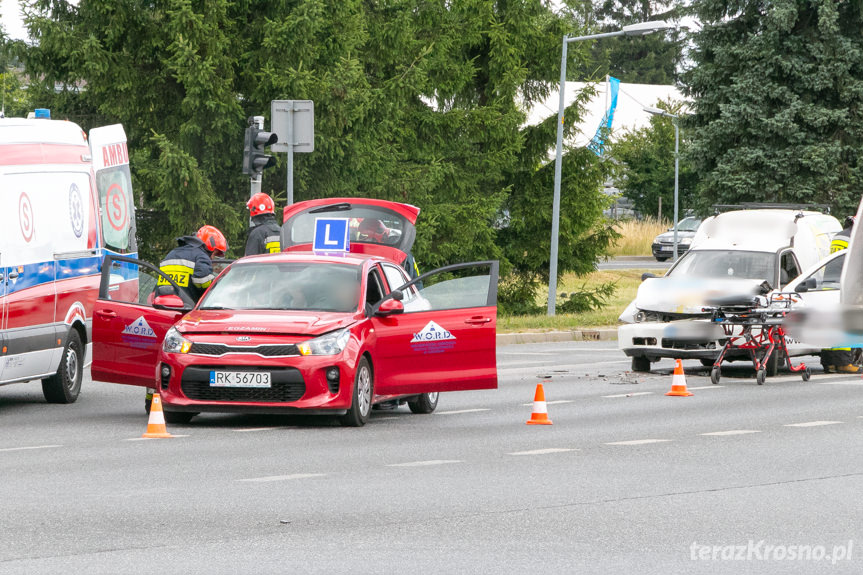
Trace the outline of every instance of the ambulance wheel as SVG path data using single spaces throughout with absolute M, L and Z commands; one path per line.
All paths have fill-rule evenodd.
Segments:
M 649 359 L 645 357 L 636 357 L 638 356 L 632 358 L 631 371 L 636 372 L 650 372 L 651 367 L 651 363 Z
M 762 385 L 765 383 L 767 374 L 766 373 L 766 368 L 762 368 L 757 371 L 756 376 L 756 381 L 758 385 Z
M 374 385 L 372 369 L 367 358 L 363 357 L 360 361 L 357 368 L 353 389 L 351 407 L 345 415 L 341 416 L 339 420 L 341 425 L 351 427 L 361 427 L 368 421 L 371 411 L 371 407 L 373 396 L 373 389 Z
M 83 367 L 84 359 L 83 348 L 80 337 L 75 329 L 71 329 L 69 335 L 57 373 L 47 378 L 42 380 L 43 395 L 48 403 L 68 404 L 76 401 L 80 392 L 83 376 Z
M 414 400 L 408 401 L 408 405 L 411 412 L 415 414 L 429 414 L 435 411 L 439 398 L 439 392 L 423 393 L 416 397 Z
M 198 414 L 194 412 L 186 412 L 170 411 L 164 410 L 164 415 L 166 423 L 171 424 L 187 424 Z

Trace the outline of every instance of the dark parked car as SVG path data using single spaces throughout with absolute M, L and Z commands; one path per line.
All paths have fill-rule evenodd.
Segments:
M 684 254 L 689 248 L 692 240 L 701 223 L 701 219 L 691 216 L 685 218 L 678 223 L 678 255 Z M 652 253 L 658 262 L 665 261 L 672 257 L 674 252 L 674 231 L 672 227 L 667 231 L 655 237 L 652 244 Z

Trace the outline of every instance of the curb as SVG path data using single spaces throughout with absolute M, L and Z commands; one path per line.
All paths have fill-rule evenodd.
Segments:
M 535 333 L 530 332 L 518 333 L 505 333 L 496 335 L 496 344 L 500 346 L 507 345 L 533 343 L 543 343 L 567 341 L 608 341 L 617 340 L 617 329 L 611 328 L 600 328 L 598 329 L 589 329 L 566 331 L 558 331 Z

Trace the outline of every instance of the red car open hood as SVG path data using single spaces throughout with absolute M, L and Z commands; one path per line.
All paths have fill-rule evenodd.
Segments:
M 318 335 L 351 325 L 357 321 L 356 313 L 256 310 L 194 310 L 182 318 L 176 325 L 177 329 L 184 333 L 260 334 L 277 335 Z

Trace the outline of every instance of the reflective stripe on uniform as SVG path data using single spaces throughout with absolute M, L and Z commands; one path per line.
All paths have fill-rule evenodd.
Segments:
M 837 238 L 832 240 L 831 247 L 831 254 L 841 251 L 848 248 L 848 241 L 841 238 Z
M 192 277 L 192 283 L 197 286 L 205 288 L 209 286 L 215 276 L 213 274 L 209 274 L 201 278 L 196 277 Z
M 277 253 L 281 251 L 280 240 L 280 236 L 277 235 L 273 236 L 267 236 L 264 241 L 264 245 L 265 249 L 268 253 Z
M 171 259 L 163 261 L 160 265 L 160 271 L 172 279 L 178 286 L 185 287 L 189 287 L 189 281 L 194 271 L 194 262 L 183 259 Z M 157 281 L 157 285 L 170 285 L 169 282 L 160 276 Z

